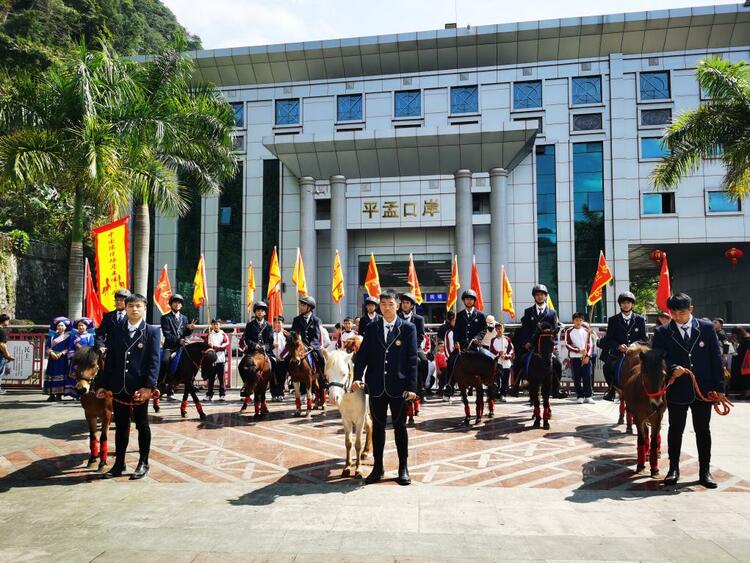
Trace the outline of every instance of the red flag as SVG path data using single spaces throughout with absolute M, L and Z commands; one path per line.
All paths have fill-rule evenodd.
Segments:
M 478 269 L 475 258 L 474 256 L 472 265 L 471 278 L 470 288 L 477 293 L 477 297 L 475 303 L 475 308 L 480 311 L 483 311 L 483 301 L 480 281 Z
M 407 282 L 410 288 L 410 292 L 415 296 L 416 304 L 421 306 L 423 299 L 419 283 L 417 276 L 415 265 L 413 260 L 413 256 L 410 252 L 409 258 L 409 262 L 407 278 Z
M 598 265 L 589 295 L 587 299 L 588 305 L 593 305 L 602 299 L 603 291 L 603 287 L 613 279 L 613 277 L 606 261 L 603 251 L 600 250 Z
M 160 275 L 156 288 L 154 289 L 153 298 L 155 304 L 162 315 L 168 313 L 170 309 L 169 300 L 173 294 L 170 281 L 169 279 L 167 265 L 165 264 Z
M 453 308 L 456 303 L 459 288 L 461 287 L 459 277 L 457 261 L 457 255 L 454 255 L 450 282 L 446 304 L 446 308 L 449 312 Z
M 656 304 L 659 309 L 664 312 L 669 312 L 667 305 L 667 301 L 671 294 L 671 285 L 666 253 L 664 252 L 662 262 L 661 269 L 656 296 Z
M 373 254 L 371 252 L 371 255 L 365 280 L 364 285 L 369 295 L 378 299 L 380 295 L 381 291 L 379 280 L 379 275 L 376 262 Z
M 104 311 L 100 300 L 94 288 L 94 285 L 88 259 L 85 259 L 85 304 L 86 316 L 93 320 L 94 324 L 98 327 L 101 323 Z

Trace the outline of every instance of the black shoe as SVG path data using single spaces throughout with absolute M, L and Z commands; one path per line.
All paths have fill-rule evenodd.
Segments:
M 404 464 L 399 466 L 398 476 L 396 479 L 397 483 L 402 486 L 407 486 L 411 484 L 411 479 L 406 464 Z
M 604 400 L 613 402 L 614 400 L 616 391 L 614 387 L 612 387 L 604 394 L 603 398 Z
M 106 479 L 110 479 L 114 478 L 121 477 L 126 468 L 125 464 L 119 464 L 116 462 L 109 471 L 102 476 Z
M 382 468 L 374 467 L 372 471 L 365 479 L 365 484 L 370 485 L 379 482 L 383 477 L 384 473 Z
M 710 489 L 714 489 L 718 487 L 718 485 L 711 475 L 710 470 L 708 468 L 700 470 L 699 475 L 699 483 L 706 488 Z
M 675 486 L 679 479 L 680 473 L 678 468 L 673 468 L 671 466 L 664 480 L 664 486 Z
M 134 472 L 129 479 L 134 480 L 141 479 L 147 475 L 149 470 L 149 465 L 143 462 L 139 462 Z

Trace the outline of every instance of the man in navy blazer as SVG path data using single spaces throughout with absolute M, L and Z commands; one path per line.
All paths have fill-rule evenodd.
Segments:
M 125 301 L 132 294 L 128 289 L 122 288 L 116 291 L 114 295 L 115 303 L 115 310 L 106 313 L 102 316 L 102 320 L 95 332 L 95 346 L 101 350 L 106 350 L 107 342 L 109 337 L 115 330 L 119 324 L 125 322 L 126 318 L 126 310 Z
M 149 471 L 148 460 L 151 438 L 147 412 L 149 399 L 158 379 L 160 363 L 160 332 L 158 328 L 150 326 L 144 320 L 146 311 L 147 301 L 144 296 L 135 293 L 126 299 L 127 319 L 118 325 L 109 336 L 107 344 L 107 354 L 101 380 L 102 387 L 97 391 L 97 397 L 103 398 L 108 390 L 116 401 L 112 402 L 116 427 L 115 441 L 116 447 L 116 460 L 110 471 L 105 474 L 105 478 L 120 477 L 125 469 L 125 456 L 129 440 L 131 410 L 130 403 L 136 403 L 132 408 L 132 416 L 138 431 L 139 452 L 140 456 L 137 467 L 130 479 L 142 479 Z
M 688 370 L 693 373 L 704 398 L 713 391 L 722 399 L 724 391 L 724 379 L 720 345 L 712 322 L 694 318 L 692 301 L 689 295 L 680 293 L 668 298 L 667 305 L 672 316 L 672 321 L 657 328 L 653 340 L 653 349 L 664 350 L 668 376 L 677 378 L 668 388 L 666 393 L 669 417 L 668 446 L 670 465 L 664 485 L 675 485 L 679 478 L 679 464 L 682 440 L 688 409 L 691 410 L 699 458 L 699 481 L 705 488 L 717 488 L 710 472 L 711 438 L 710 425 L 712 403 L 703 401 L 697 397 Z
M 381 319 L 368 325 L 360 348 L 356 356 L 352 392 L 363 388 L 362 380 L 364 376 L 369 396 L 370 411 L 373 421 L 373 446 L 374 464 L 372 472 L 364 481 L 368 484 L 377 483 L 384 475 L 383 458 L 387 412 L 390 408 L 399 460 L 398 483 L 403 486 L 411 483 L 407 467 L 408 449 L 408 436 L 406 426 L 407 403 L 416 399 L 417 383 L 417 335 L 415 326 L 397 316 L 398 301 L 395 292 L 386 289 L 380 296 Z

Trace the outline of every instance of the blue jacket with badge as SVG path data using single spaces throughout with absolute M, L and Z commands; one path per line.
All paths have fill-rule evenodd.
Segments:
M 677 366 L 681 366 L 693 372 L 704 396 L 711 391 L 724 392 L 724 380 L 720 346 L 713 323 L 693 318 L 689 343 L 685 342 L 674 320 L 657 328 L 653 340 L 653 348 L 663 350 L 670 375 Z M 667 398 L 669 402 L 683 405 L 692 403 L 697 399 L 690 376 L 685 374 L 672 382 L 667 391 Z
M 365 330 L 363 342 L 357 354 L 354 369 L 354 380 L 361 381 L 365 375 L 369 395 L 373 397 L 387 396 L 395 398 L 402 396 L 405 391 L 417 392 L 417 344 L 416 329 L 414 325 L 397 317 L 387 343 L 385 339 L 383 318 L 376 322 L 370 323 Z
M 109 336 L 107 344 L 107 350 L 101 385 L 115 394 L 131 395 L 140 388 L 154 388 L 157 384 L 160 366 L 160 332 L 158 328 L 150 326 L 143 321 L 133 334 L 132 339 L 129 333 L 127 320 L 118 326 Z
M 617 349 L 620 345 L 630 346 L 631 344 L 638 343 L 644 344 L 648 343 L 645 319 L 643 316 L 636 313 L 632 313 L 630 323 L 626 322 L 621 312 L 609 318 L 606 333 L 600 346 L 608 351 L 611 355 L 622 355 Z
M 164 337 L 164 349 L 175 350 L 180 347 L 180 340 L 189 336 L 193 331 L 187 327 L 189 323 L 187 317 L 183 314 L 176 315 L 173 311 L 161 316 L 161 330 Z
M 556 330 L 559 324 L 557 314 L 555 310 L 551 310 L 545 306 L 545 308 L 539 316 L 536 305 L 532 305 L 524 310 L 524 314 L 521 320 L 521 334 L 519 338 L 519 342 L 522 348 L 528 343 L 535 344 L 533 340 L 540 323 L 546 323 Z
M 291 328 L 291 332 L 296 332 L 301 338 L 304 344 L 309 347 L 315 349 L 320 349 L 322 336 L 321 333 L 321 320 L 312 313 L 307 321 L 303 315 L 296 316 L 293 320 Z
M 482 339 L 487 331 L 487 327 L 485 315 L 482 312 L 475 308 L 470 316 L 466 309 L 457 313 L 453 331 L 454 335 L 454 341 L 461 346 L 461 350 L 465 350 L 473 339 Z

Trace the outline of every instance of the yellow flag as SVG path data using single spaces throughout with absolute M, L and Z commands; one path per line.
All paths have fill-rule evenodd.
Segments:
M 550 295 L 548 293 L 547 300 L 547 308 L 554 311 L 555 309 Z
M 247 271 L 247 291 L 246 296 L 248 312 L 252 312 L 253 305 L 255 300 L 255 294 L 256 286 L 254 272 L 254 267 L 252 261 L 249 264 Z
M 274 246 L 271 259 L 271 263 L 269 269 L 269 277 L 267 297 L 268 301 L 268 318 L 273 319 L 277 316 L 283 314 L 283 304 L 281 296 L 281 272 L 276 247 Z
M 206 284 L 205 269 L 204 256 L 201 255 L 193 282 L 194 286 L 193 300 L 193 304 L 197 309 L 207 303 L 207 295 Z
M 506 312 L 510 315 L 511 319 L 515 320 L 515 312 L 512 299 L 513 291 L 505 270 L 503 266 L 501 272 L 502 286 L 502 304 L 501 311 Z
M 297 291 L 300 296 L 307 296 L 308 294 L 306 287 L 306 277 L 301 253 L 299 248 L 297 248 L 297 257 L 294 268 L 292 278 L 293 284 L 297 287 Z
M 333 273 L 331 295 L 335 303 L 339 303 L 345 294 L 344 287 L 344 278 L 339 253 L 337 249 L 334 258 Z

